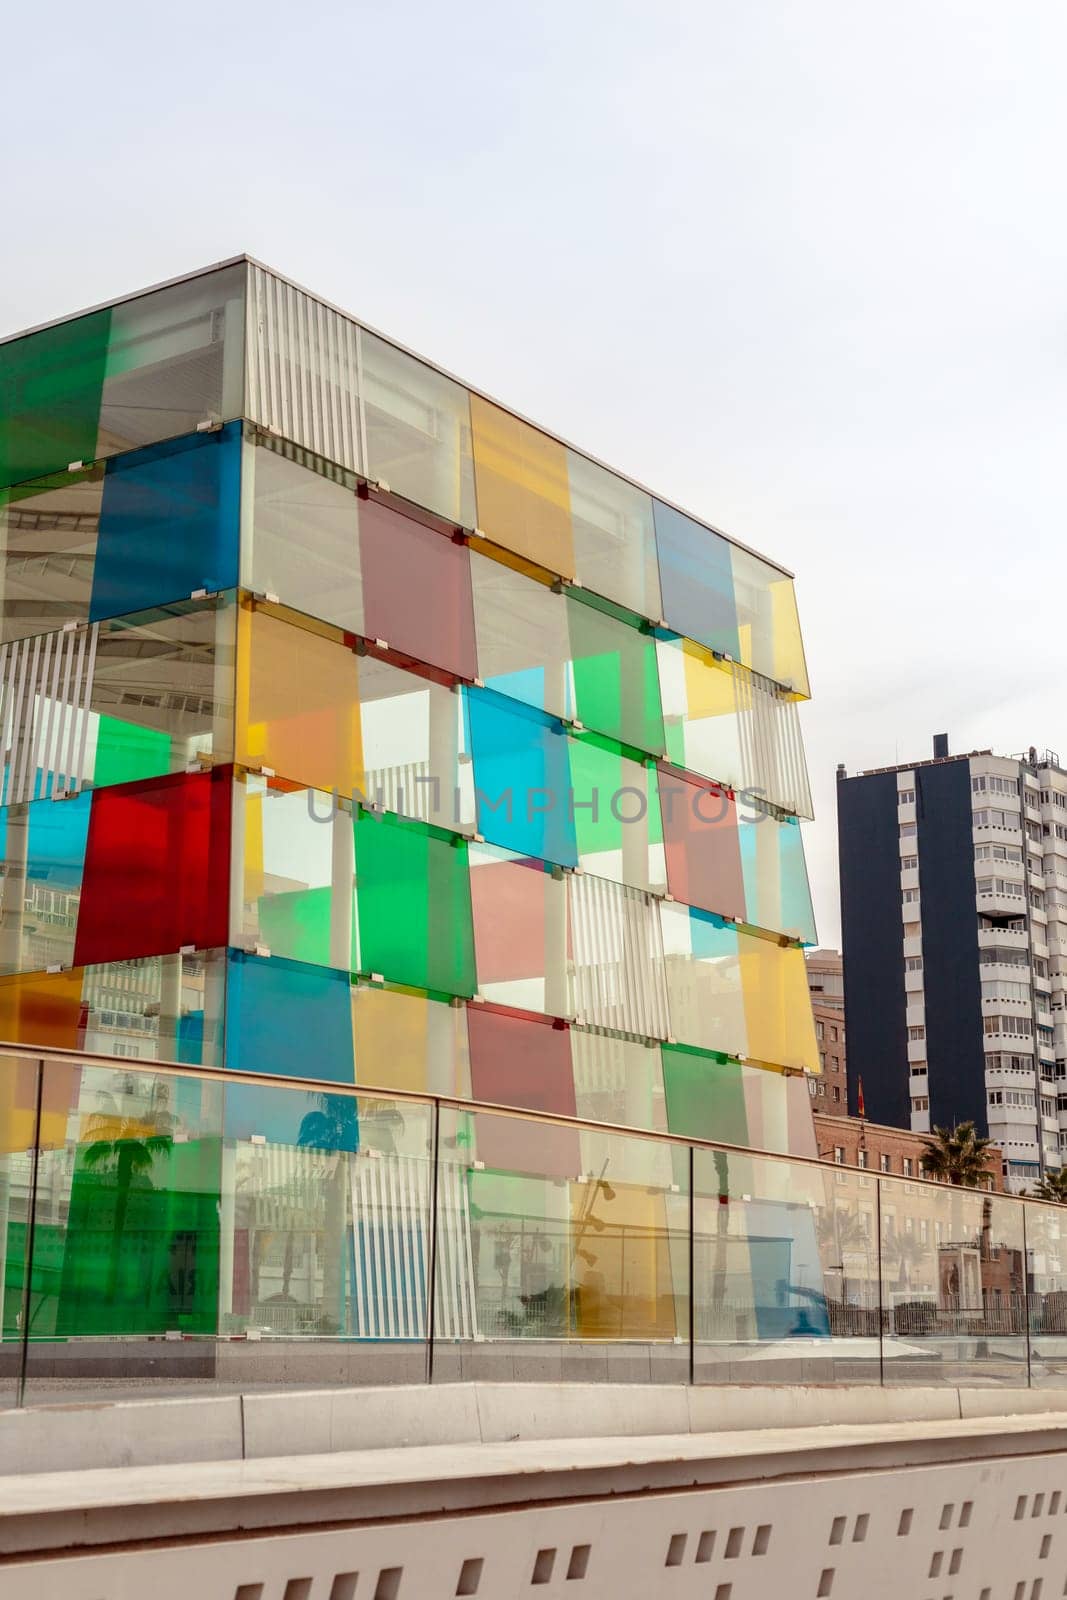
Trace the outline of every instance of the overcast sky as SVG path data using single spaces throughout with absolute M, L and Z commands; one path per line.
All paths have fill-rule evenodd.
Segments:
M 931 733 L 947 729 L 953 749 L 1067 747 L 1064 608 L 1067 219 L 1066 10 L 1051 0 L 897 0 L 891 7 L 846 0 L 546 0 L 522 7 L 495 0 L 295 6 L 270 0 L 251 8 L 21 6 L 4 20 L 5 86 L 0 104 L 5 210 L 0 330 L 8 331 L 247 250 L 795 569 L 814 692 L 804 723 L 819 815 L 806 834 L 822 941 L 838 938 L 833 773 L 927 755 Z

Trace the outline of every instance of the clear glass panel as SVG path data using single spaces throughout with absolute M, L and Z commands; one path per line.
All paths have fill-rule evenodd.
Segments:
M 561 871 L 538 860 L 516 855 L 484 844 L 471 844 L 469 851 L 470 877 L 478 994 L 496 1003 L 555 1016 L 567 1015 L 567 886 Z
M 220 1253 L 222 1084 L 151 1071 L 47 1062 L 43 1093 L 50 1108 L 51 1136 L 43 1145 L 38 1171 L 27 1402 L 68 1399 L 101 1386 L 120 1396 L 125 1388 L 143 1398 L 147 1387 L 179 1390 L 214 1376 Z M 184 1337 L 164 1341 L 167 1332 Z
M 466 528 L 476 524 L 469 397 L 465 388 L 366 330 L 361 330 L 362 376 L 369 476 L 387 483 L 394 492 Z
M 580 1023 L 653 1038 L 666 1038 L 670 1034 L 659 901 L 645 893 L 587 874 L 570 874 L 567 878 L 572 997 L 569 1011 Z
M 795 597 L 793 580 L 767 562 L 736 545 L 731 545 L 730 556 L 738 624 L 738 657 L 746 665 L 805 697 L 810 692 Z
M 359 534 L 367 635 L 387 643 L 389 648 L 470 680 L 478 675 L 469 551 L 467 547 L 373 499 L 359 501 Z
M 86 768 L 96 788 L 184 771 L 199 760 L 226 763 L 233 760 L 234 677 L 236 608 L 231 597 L 189 602 L 100 623 L 91 675 L 91 713 L 86 733 Z
M 476 990 L 472 916 L 466 840 L 419 822 L 359 810 L 354 818 L 359 948 L 356 969 L 365 975 L 377 974 L 394 982 L 451 995 L 470 996 Z
M 477 526 L 497 544 L 562 577 L 571 578 L 576 574 L 567 454 L 565 446 L 478 395 L 469 396 L 477 497 Z
M 569 1029 L 549 1018 L 503 1010 L 482 1004 L 468 1006 L 468 1028 L 472 1098 L 478 1101 L 574 1117 L 576 1113 Z
M 441 1108 L 437 1205 L 438 1300 L 434 1375 L 444 1379 L 685 1381 L 688 1360 L 688 1212 L 686 1152 L 680 1150 L 674 1171 L 663 1147 L 626 1135 L 596 1133 L 595 1165 L 585 1165 L 584 1136 L 578 1129 L 485 1112 L 469 1113 Z
M 65 622 L 88 619 L 104 483 L 103 466 L 79 473 L 62 473 L 0 492 L 0 642 L 38 635 L 62 626 Z
M 570 685 L 570 642 L 567 599 L 547 586 L 500 562 L 472 551 L 471 558 L 479 676 L 489 689 L 561 718 L 572 714 L 573 697 Z
M 312 789 L 293 789 L 251 776 L 236 788 L 235 828 L 243 858 L 240 911 L 234 908 L 235 925 L 229 942 L 284 961 L 335 968 L 347 975 L 355 964 L 353 900 L 354 880 L 353 822 L 349 803 Z M 286 980 L 263 978 L 273 993 Z M 344 1076 L 351 1082 L 351 1039 L 347 1037 L 348 1071 Z M 269 1041 L 257 1039 L 254 1048 L 269 1047 Z
M 651 496 L 575 451 L 567 449 L 567 458 L 577 577 L 586 589 L 606 597 L 655 622 L 662 616 Z
M 365 772 L 365 796 L 370 804 L 451 829 L 472 826 L 474 818 L 474 781 L 464 735 L 464 704 L 461 695 L 432 677 L 410 673 L 368 654 L 360 660 L 359 685 Z
M 130 453 L 109 463 L 104 482 L 89 616 L 92 621 L 186 598 L 199 591 L 213 592 L 237 586 L 240 506 L 241 424 L 235 421 L 217 432 L 187 436 Z
M 0 1410 L 14 1405 L 18 1383 L 23 1330 L 27 1325 L 27 1311 L 32 1312 L 46 1268 L 44 1255 L 38 1258 L 43 1265 L 32 1284 L 27 1284 L 26 1257 L 34 1146 L 37 1142 L 38 1061 L 0 1055 Z M 55 1137 L 53 1108 L 49 1104 L 43 1108 L 46 1141 Z
M 747 1055 L 748 1033 L 740 961 L 740 937 L 735 928 L 717 918 L 676 903 L 662 902 L 659 906 L 663 945 L 663 964 L 669 1001 L 670 1026 L 660 1037 L 670 1036 L 681 1043 L 735 1057 Z
M 569 805 L 571 782 L 567 739 L 560 724 L 546 715 L 485 689 L 464 689 L 476 791 L 477 829 L 488 841 L 508 850 L 564 865 L 577 865 L 574 816 Z
M 171 953 L 139 960 L 89 966 L 75 971 L 81 986 L 81 1014 L 77 1043 L 88 1052 L 132 1059 L 157 1060 L 218 1067 L 223 1065 L 223 1022 L 226 956 L 222 950 Z
M 875 1177 L 858 1171 L 697 1149 L 694 1153 L 694 1370 L 698 1383 L 854 1383 L 879 1381 L 879 1292 L 877 1194 Z
M 665 745 L 654 638 L 607 608 L 607 603 L 570 591 L 566 597 L 573 676 L 575 716 L 584 726 L 646 753 L 663 754 Z
M 1025 1331 L 1026 1275 L 1021 1202 L 957 1187 L 881 1179 L 884 1378 L 885 1383 L 972 1385 L 993 1384 L 1027 1385 L 1027 1356 Z
M 639 889 L 665 891 L 667 882 L 662 827 L 655 770 L 651 762 L 644 763 L 620 754 L 613 743 L 585 732 L 568 739 L 575 829 L 579 864 L 585 872 Z
M 264 768 L 282 778 L 349 797 L 363 792 L 364 779 L 358 659 L 342 639 L 299 626 L 293 613 L 288 617 L 263 604 L 243 598 L 240 609 L 238 643 L 237 761 L 247 767 Z
M 676 900 L 738 921 L 747 919 L 738 832 L 736 804 L 731 794 L 713 784 L 696 782 L 678 771 L 662 768 L 658 772 L 659 808 L 662 816 L 668 890 Z
M 351 1001 L 357 1083 L 362 1085 L 471 1098 L 465 1006 L 397 987 L 360 982 L 352 988 Z
M 8 974 L 72 965 L 84 880 L 91 797 L 87 792 L 64 802 L 45 800 L 0 808 L 0 972 Z
M 362 585 L 358 545 L 358 503 L 355 493 L 355 477 L 294 446 L 250 433 L 244 442 L 243 477 L 244 525 L 242 530 L 241 579 L 243 586 L 258 594 L 275 597 L 285 605 L 359 635 L 365 634 Z
M 1025 1209 L 1025 1232 L 1031 1357 L 1030 1377 L 1033 1387 L 1061 1387 L 1067 1384 L 1067 1210 L 1061 1205 L 1028 1204 Z
M 571 1036 L 577 1115 L 591 1121 L 654 1132 L 666 1132 L 668 1127 L 662 1066 L 659 1048 L 653 1041 L 639 1040 L 603 1029 L 571 1027 Z
M 220 1347 L 218 1357 L 233 1382 L 315 1382 L 355 1384 L 421 1381 L 425 1377 L 432 1131 L 432 1108 L 416 1103 L 235 1082 L 227 1086 L 221 1203 L 223 1248 L 219 1313 L 220 1331 L 259 1337 Z
M 127 960 L 189 948 L 223 947 L 227 940 L 230 881 L 230 845 L 233 769 L 226 766 L 202 773 L 179 773 L 93 792 L 74 954 L 75 965 Z M 60 803 L 61 808 L 81 805 L 81 798 Z
M 321 1079 L 351 1085 L 354 1080 L 349 972 L 272 955 L 265 957 L 231 949 L 227 954 L 226 987 L 226 1066 L 234 1070 Z
M 245 266 L 243 262 L 112 307 L 95 455 L 105 455 L 193 432 L 203 420 L 226 421 L 240 417 L 243 410 Z
M 736 790 L 744 789 L 750 780 L 736 698 L 735 681 L 728 665 L 719 661 L 711 651 L 684 638 L 658 641 L 657 646 L 658 662 L 669 759 L 677 765 Z

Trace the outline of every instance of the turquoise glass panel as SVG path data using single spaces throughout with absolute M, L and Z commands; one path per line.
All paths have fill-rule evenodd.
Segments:
M 739 809 L 739 834 L 745 903 L 745 921 L 751 925 L 787 934 L 810 946 L 817 942 L 813 908 L 806 866 L 801 828 L 796 818 L 778 818 L 752 809 L 751 803 L 743 802 Z
M 741 654 L 730 545 L 721 535 L 657 500 L 654 511 L 664 618 L 671 630 L 736 658 Z
M 563 865 L 577 865 L 575 826 L 572 808 L 568 741 L 559 722 L 535 709 L 511 702 L 491 691 L 477 688 L 465 691 L 470 745 L 476 789 L 477 827 L 486 840 L 514 852 Z
M 90 620 L 97 620 L 184 598 L 199 590 L 216 591 L 236 586 L 238 573 L 241 437 L 240 423 L 229 423 L 218 432 L 190 436 L 135 451 L 110 461 L 104 482 L 97 551 L 90 605 Z
M 225 1086 L 224 1128 L 226 1141 L 246 1142 L 260 1138 L 271 1144 L 355 1152 L 360 1146 L 358 1109 L 359 1103 L 355 1097 L 265 1084 L 230 1083 Z
M 227 1014 L 225 1064 L 230 1069 L 354 1083 L 354 1066 L 349 978 L 348 973 L 274 957 L 261 957 L 231 949 L 227 963 Z

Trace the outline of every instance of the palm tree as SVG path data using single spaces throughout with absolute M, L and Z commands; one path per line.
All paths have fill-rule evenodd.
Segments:
M 992 1146 L 992 1140 L 978 1134 L 973 1121 L 964 1121 L 951 1128 L 935 1127 L 931 1138 L 925 1141 L 923 1164 L 927 1175 L 945 1179 L 952 1185 L 971 1188 L 985 1187 L 991 1183 L 991 1175 L 986 1164 L 986 1154 Z
M 335 1152 L 333 1171 L 327 1181 L 324 1232 L 322 1315 L 320 1322 L 320 1332 L 343 1333 L 345 1324 L 342 1283 L 345 1238 L 347 1221 L 346 1184 L 349 1172 L 347 1156 L 360 1148 L 359 1105 L 354 1097 L 324 1093 L 317 1096 L 319 1109 L 307 1113 L 302 1120 L 297 1138 L 299 1146 Z
M 1045 1173 L 1036 1187 L 1032 1192 L 1034 1196 L 1043 1200 L 1060 1204 L 1067 1204 L 1067 1167 L 1057 1170 L 1051 1170 Z
M 128 1209 L 130 1191 L 135 1178 L 142 1177 L 149 1172 L 158 1156 L 169 1154 L 173 1146 L 172 1135 L 164 1133 L 147 1134 L 143 1121 L 128 1117 L 116 1117 L 103 1113 L 90 1118 L 86 1130 L 90 1139 L 82 1153 L 83 1164 L 88 1170 L 103 1169 L 109 1177 L 114 1174 L 116 1193 L 106 1299 L 112 1305 L 116 1294 L 123 1233 Z M 107 1137 L 91 1137 L 106 1132 Z

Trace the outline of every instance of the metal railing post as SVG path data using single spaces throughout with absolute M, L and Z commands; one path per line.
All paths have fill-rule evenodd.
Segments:
M 1024 1300 L 1024 1326 L 1026 1354 L 1027 1389 L 1032 1387 L 1031 1316 L 1030 1308 L 1029 1271 L 1027 1232 L 1027 1207 L 1019 1202 L 1022 1215 L 1023 1296 Z
M 695 1275 L 695 1148 L 690 1144 L 689 1151 L 688 1262 L 689 1288 L 689 1314 L 688 1323 L 689 1345 L 689 1386 L 695 1385 L 695 1298 L 696 1294 Z
M 440 1131 L 440 1099 L 435 1097 L 433 1104 L 429 1195 L 429 1251 L 427 1299 L 426 1346 L 426 1383 L 432 1385 L 434 1377 L 435 1315 L 437 1263 L 437 1234 Z
M 879 1380 L 880 1386 L 885 1386 L 885 1362 L 884 1339 L 885 1320 L 883 1304 L 882 1230 L 882 1190 L 883 1180 L 879 1176 L 876 1180 L 876 1249 L 878 1330 Z
M 29 1195 L 29 1205 L 24 1246 L 19 1365 L 15 1399 L 16 1408 L 23 1407 L 27 1378 L 33 1256 L 35 1241 L 38 1183 L 42 1124 L 44 1061 L 39 1059 L 37 1063 L 32 1162 Z

